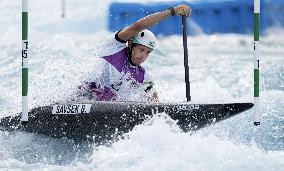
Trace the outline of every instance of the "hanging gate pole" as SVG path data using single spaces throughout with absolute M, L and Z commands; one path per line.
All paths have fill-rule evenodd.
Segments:
M 256 126 L 260 125 L 260 110 L 259 89 L 259 81 L 260 77 L 259 68 L 259 50 L 258 52 L 259 44 L 259 39 L 260 21 L 260 0 L 254 0 L 254 125 Z
M 21 120 L 22 124 L 26 124 L 28 121 L 28 0 L 22 0 L 22 111 Z
M 62 18 L 66 17 L 65 16 L 65 0 L 63 0 L 61 1 L 62 13 Z

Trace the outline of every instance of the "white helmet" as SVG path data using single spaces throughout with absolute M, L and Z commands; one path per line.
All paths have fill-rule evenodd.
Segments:
M 150 48 L 154 50 L 156 45 L 156 38 L 154 34 L 150 31 L 145 29 L 145 30 L 140 31 L 134 38 L 133 36 L 133 43 L 140 44 Z

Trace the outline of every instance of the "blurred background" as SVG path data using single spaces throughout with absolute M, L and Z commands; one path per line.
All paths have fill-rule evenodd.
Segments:
M 112 31 L 118 30 L 118 29 L 130 24 L 148 14 L 165 9 L 169 8 L 169 6 L 175 6 L 181 3 L 188 4 L 193 10 L 190 20 L 188 29 L 189 33 L 194 35 L 199 34 L 233 33 L 248 34 L 253 33 L 253 26 L 254 1 L 252 0 L 199 0 L 194 0 L 190 1 L 163 2 L 143 3 L 137 3 L 130 1 L 133 3 L 114 2 L 110 5 L 108 21 L 108 29 Z M 282 27 L 284 24 L 284 11 L 283 13 L 284 4 L 284 0 L 261 0 L 261 34 L 270 27 L 277 26 Z M 160 23 L 152 28 L 152 31 L 158 34 L 166 35 L 177 34 L 181 34 L 180 28 L 182 23 L 178 21 L 178 17 L 172 17 L 163 22 Z

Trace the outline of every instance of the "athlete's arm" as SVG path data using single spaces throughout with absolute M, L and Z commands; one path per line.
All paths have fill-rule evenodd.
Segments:
M 171 15 L 171 10 L 169 9 L 164 11 L 154 13 L 154 14 L 149 15 L 139 20 L 131 25 L 124 28 L 118 33 L 118 37 L 122 40 L 127 41 L 131 38 L 135 36 L 139 32 L 150 27 Z M 184 15 L 189 16 L 191 13 L 191 8 L 185 4 L 183 4 L 175 7 L 174 6 L 174 11 L 176 15 Z

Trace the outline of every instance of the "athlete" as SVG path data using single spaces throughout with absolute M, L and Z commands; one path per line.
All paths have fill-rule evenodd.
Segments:
M 170 7 L 169 9 L 149 15 L 139 20 L 131 25 L 124 28 L 110 36 L 100 47 L 104 47 L 100 51 L 100 55 L 103 62 L 103 72 L 99 75 L 97 75 L 85 82 L 85 86 L 79 87 L 88 91 L 88 95 L 90 99 L 94 99 L 100 101 L 113 101 L 118 100 L 118 95 L 122 87 L 128 86 L 131 89 L 139 89 L 145 91 L 149 95 L 147 101 L 158 101 L 158 97 L 157 93 L 153 88 L 153 82 L 151 78 L 147 73 L 142 65 L 142 64 L 149 56 L 156 47 L 157 41 L 155 35 L 150 31 L 146 29 L 150 27 L 164 19 L 170 16 L 181 15 L 189 16 L 191 13 L 191 8 L 185 4 L 174 7 Z

